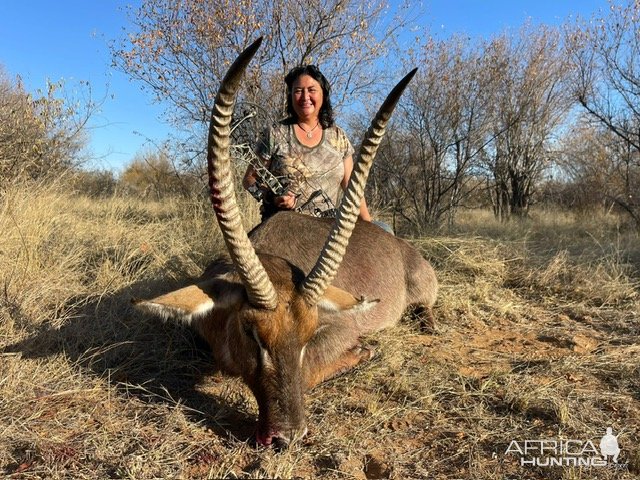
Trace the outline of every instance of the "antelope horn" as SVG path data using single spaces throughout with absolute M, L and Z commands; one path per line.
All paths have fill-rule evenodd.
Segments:
M 393 111 L 406 87 L 418 69 L 414 69 L 401 80 L 389 94 L 379 109 L 370 126 L 361 145 L 359 158 L 354 167 L 338 211 L 333 228 L 314 267 L 302 283 L 300 289 L 301 293 L 309 305 L 314 305 L 323 294 L 328 286 L 333 280 L 341 263 L 358 216 L 366 182 L 370 169 L 387 124 Z
M 232 261 L 247 292 L 249 302 L 255 307 L 267 309 L 275 309 L 277 300 L 277 294 L 246 233 L 236 200 L 230 164 L 229 146 L 230 126 L 237 92 L 246 67 L 262 43 L 262 36 L 242 52 L 232 65 L 223 80 L 216 97 L 211 117 L 208 138 L 207 154 L 210 196 L 216 216 Z

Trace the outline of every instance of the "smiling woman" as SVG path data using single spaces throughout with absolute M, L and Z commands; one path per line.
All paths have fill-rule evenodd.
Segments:
M 317 142 L 318 134 L 322 131 L 316 129 L 320 124 L 319 116 L 323 105 L 323 90 L 319 82 L 311 76 L 307 74 L 302 74 L 297 77 L 290 88 L 292 92 L 292 99 L 291 104 L 298 121 L 296 125 L 304 133 L 307 140 L 305 143 L 310 143 L 313 147 Z
M 287 118 L 266 131 L 258 142 L 256 153 L 266 168 L 286 186 L 284 194 L 277 194 L 266 188 L 257 168 L 250 165 L 242 183 L 257 199 L 262 200 L 262 219 L 265 220 L 280 210 L 295 210 L 314 216 L 333 216 L 353 169 L 353 148 L 344 131 L 335 124 L 331 103 L 329 82 L 316 66 L 309 65 L 293 68 L 285 78 L 287 89 Z M 360 208 L 360 219 L 371 220 L 364 198 Z

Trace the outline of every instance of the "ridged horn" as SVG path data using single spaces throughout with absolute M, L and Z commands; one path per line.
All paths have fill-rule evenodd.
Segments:
M 379 109 L 370 126 L 361 145 L 359 158 L 354 167 L 338 211 L 334 225 L 319 257 L 315 265 L 301 285 L 300 290 L 308 305 L 314 305 L 334 279 L 345 253 L 349 240 L 358 217 L 368 175 L 379 145 L 384 135 L 386 126 L 404 90 L 417 71 L 417 67 L 404 77 L 391 91 Z
M 237 91 L 247 66 L 262 43 L 262 36 L 242 52 L 229 69 L 222 82 L 215 100 L 209 128 L 207 154 L 210 197 L 228 251 L 247 293 L 249 301 L 254 307 L 272 309 L 276 308 L 277 294 L 246 233 L 236 200 L 233 179 L 230 164 L 229 145 L 230 127 Z

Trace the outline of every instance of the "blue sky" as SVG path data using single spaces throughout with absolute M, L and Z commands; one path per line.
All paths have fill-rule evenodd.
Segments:
M 45 88 L 47 79 L 57 81 L 64 79 L 69 86 L 82 80 L 91 82 L 94 100 L 106 96 L 100 112 L 92 121 L 89 146 L 93 157 L 91 167 L 119 170 L 151 141 L 161 142 L 172 129 L 161 120 L 162 106 L 152 104 L 150 95 L 142 91 L 140 86 L 112 67 L 108 43 L 131 30 L 126 13 L 126 5 L 137 5 L 138 1 L 114 0 L 59 0 L 55 2 L 40 0 L 4 0 L 0 16 L 0 63 L 10 77 L 19 75 L 28 91 Z M 425 0 L 420 5 L 424 13 L 421 23 L 430 27 L 431 33 L 437 36 L 447 36 L 454 33 L 465 33 L 473 37 L 488 37 L 509 28 L 518 29 L 528 18 L 535 23 L 557 24 L 572 16 L 579 15 L 586 17 L 599 10 L 607 9 L 607 0 Z

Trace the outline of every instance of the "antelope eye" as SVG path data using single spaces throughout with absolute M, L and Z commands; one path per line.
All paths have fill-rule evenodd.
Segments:
M 243 329 L 243 333 L 247 336 L 253 340 L 255 340 L 255 337 L 253 329 L 250 325 L 244 325 Z
M 261 350 L 264 350 L 264 346 L 259 336 L 256 328 L 248 324 L 243 327 L 243 329 L 244 333 L 259 346 Z

